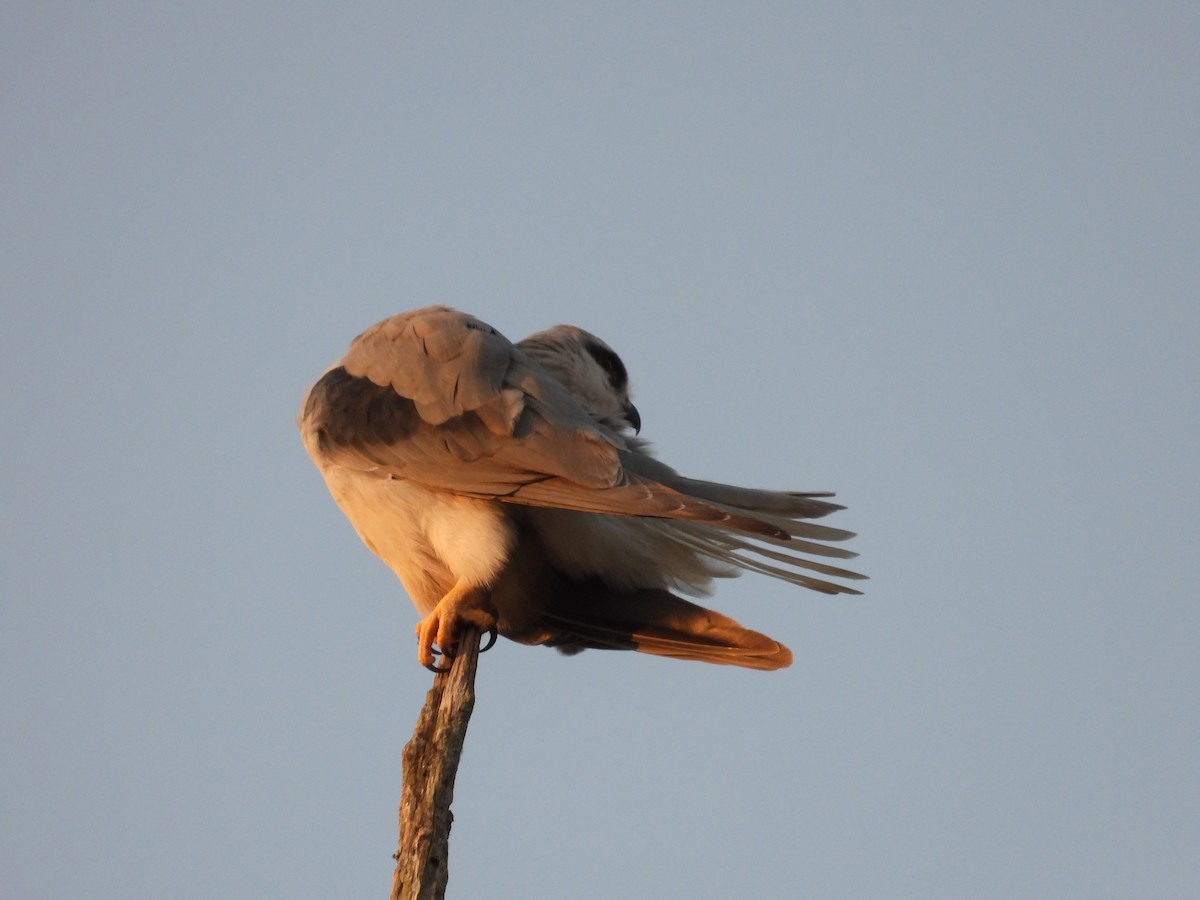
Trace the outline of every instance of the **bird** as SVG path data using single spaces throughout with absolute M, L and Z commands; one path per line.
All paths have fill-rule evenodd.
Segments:
M 395 572 L 421 617 L 416 629 L 419 662 L 437 672 L 436 655 L 452 656 L 465 629 L 496 633 L 521 644 L 553 646 L 568 656 L 591 648 L 632 650 L 664 657 L 772 671 L 792 664 L 787 646 L 678 594 L 706 597 L 714 580 L 752 570 L 828 595 L 862 593 L 844 582 L 866 577 L 831 563 L 858 555 L 838 545 L 854 533 L 812 521 L 845 508 L 831 501 L 832 493 L 761 490 L 684 477 L 655 456 L 642 430 L 625 363 L 606 342 L 577 326 L 557 325 L 514 344 L 483 320 L 446 306 L 432 306 L 389 317 L 355 337 L 344 356 L 305 393 L 298 422 L 303 443 L 331 494 L 366 546 Z

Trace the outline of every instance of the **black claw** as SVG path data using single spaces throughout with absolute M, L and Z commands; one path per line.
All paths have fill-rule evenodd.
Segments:
M 492 626 L 487 632 L 488 642 L 480 647 L 479 652 L 482 653 L 492 648 L 495 644 L 497 639 L 498 633 L 496 626 Z
M 424 667 L 428 670 L 436 674 L 442 674 L 451 670 L 453 663 L 453 654 L 447 653 L 434 644 L 429 648 L 432 655 L 436 657 L 445 656 L 448 664 L 443 667 L 438 666 L 436 662 L 425 664 Z
M 440 648 L 436 645 L 431 645 L 430 650 L 435 657 L 441 656 L 445 658 L 447 665 L 441 668 L 435 663 L 424 664 L 426 669 L 436 674 L 448 673 L 452 667 L 456 653 L 451 650 Z M 479 653 L 485 652 L 494 646 L 498 637 L 498 629 L 494 626 L 487 631 L 487 643 L 480 646 Z

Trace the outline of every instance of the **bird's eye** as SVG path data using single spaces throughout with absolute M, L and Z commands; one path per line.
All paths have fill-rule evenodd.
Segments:
M 594 344 L 586 344 L 585 349 L 605 372 L 611 385 L 619 391 L 624 391 L 627 385 L 628 379 L 626 368 L 618 356 L 609 348 Z

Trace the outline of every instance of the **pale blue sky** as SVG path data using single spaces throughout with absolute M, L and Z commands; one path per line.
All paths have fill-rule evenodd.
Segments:
M 721 585 L 713 606 L 791 645 L 796 665 L 773 675 L 593 651 L 572 659 L 504 642 L 485 657 L 454 809 L 450 897 L 1186 898 L 1200 894 L 1200 580 L 1197 576 L 1200 341 L 1200 14 L 1194 4 L 358 4 L 10 4 L 0 16 L 3 265 L 0 679 L 0 870 L 12 898 L 380 898 L 390 886 L 400 757 L 431 677 L 414 663 L 413 609 L 393 576 L 360 545 L 305 456 L 292 422 L 303 391 L 361 329 L 396 311 L 442 302 L 473 312 L 514 339 L 561 321 L 601 334 L 630 366 L 646 437 L 688 474 L 771 487 L 838 490 L 870 581 L 866 597 L 830 599 L 752 575 Z

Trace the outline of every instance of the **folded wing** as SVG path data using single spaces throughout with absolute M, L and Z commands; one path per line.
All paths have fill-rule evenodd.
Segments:
M 386 319 L 355 339 L 345 357 L 310 389 L 300 420 L 305 439 L 316 459 L 380 477 L 404 478 L 434 489 L 482 499 L 621 516 L 646 516 L 705 522 L 753 535 L 786 539 L 786 529 L 772 522 L 673 487 L 623 465 L 633 459 L 551 375 L 492 328 L 472 317 L 441 306 Z

